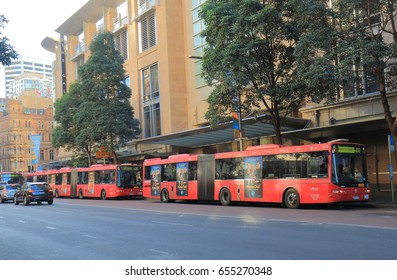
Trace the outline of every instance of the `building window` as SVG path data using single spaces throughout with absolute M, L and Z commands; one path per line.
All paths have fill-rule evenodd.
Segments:
M 142 19 L 139 23 L 140 29 L 139 27 L 140 35 L 140 46 L 141 52 L 142 52 L 156 45 L 157 44 L 156 25 L 155 20 L 156 22 L 156 18 L 154 13 L 150 14 L 146 17 Z
M 143 96 L 144 118 L 144 137 L 151 137 L 161 135 L 161 129 L 160 106 L 159 81 L 158 69 L 158 65 L 156 64 L 146 68 L 142 70 L 142 83 L 143 87 L 142 90 Z
M 147 100 L 158 98 L 159 96 L 159 86 L 158 69 L 158 65 L 156 64 L 144 69 L 143 69 L 142 73 L 143 83 L 143 97 L 144 101 L 149 101 Z
M 201 6 L 207 0 L 192 0 L 192 21 L 193 37 L 194 51 L 194 55 L 198 56 L 202 56 L 203 52 L 204 46 L 206 43 L 205 37 L 202 37 L 201 33 L 205 28 L 205 24 L 203 20 L 199 17 L 199 13 Z
M 161 126 L 160 109 L 160 105 L 159 103 L 155 103 L 155 104 L 147 106 L 144 107 L 144 133 L 146 138 L 151 137 L 157 136 L 161 134 Z
M 54 160 L 55 159 L 54 154 L 54 150 L 50 150 L 49 153 L 49 158 L 50 160 Z
M 40 150 L 40 160 L 44 160 L 44 150 Z
M 127 29 L 124 29 L 114 35 L 114 37 L 116 48 L 124 59 L 128 59 L 128 40 Z

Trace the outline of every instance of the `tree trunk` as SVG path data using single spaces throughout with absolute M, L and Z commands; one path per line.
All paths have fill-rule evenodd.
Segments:
M 117 155 L 116 151 L 113 151 L 113 154 L 114 164 L 119 164 L 118 156 Z
M 385 118 L 385 120 L 389 129 L 391 135 L 394 141 L 394 158 L 397 164 L 397 128 L 397 117 L 393 122 L 393 118 L 391 112 L 389 103 L 387 97 L 385 81 L 385 78 L 383 70 L 379 62 L 376 72 L 379 84 L 379 90 L 381 98 L 381 102 L 383 107 Z

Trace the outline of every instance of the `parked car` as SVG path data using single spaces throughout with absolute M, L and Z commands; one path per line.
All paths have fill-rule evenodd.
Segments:
M 26 205 L 28 205 L 32 202 L 37 202 L 37 204 L 41 204 L 43 201 L 48 203 L 49 205 L 53 204 L 53 192 L 50 186 L 47 182 L 25 182 L 22 186 L 15 194 L 14 198 L 14 202 L 17 206 L 21 202 Z
M 14 200 L 14 197 L 16 192 L 21 186 L 17 184 L 0 184 L 0 202 L 2 203 L 9 200 Z

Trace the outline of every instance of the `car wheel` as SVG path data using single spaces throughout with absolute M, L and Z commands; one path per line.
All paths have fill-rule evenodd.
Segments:
M 231 203 L 231 194 L 228 188 L 223 188 L 220 192 L 219 196 L 219 200 L 221 204 L 221 205 L 225 206 L 229 206 Z
M 103 190 L 102 189 L 100 199 L 102 200 L 106 200 L 106 192 L 107 191 Z
M 53 204 L 53 200 L 49 200 L 47 203 L 49 204 L 47 205 L 52 205 Z
M 161 197 L 160 195 L 161 202 L 168 203 L 170 201 L 169 196 L 168 190 L 167 189 L 163 189 L 161 192 Z
M 288 189 L 285 194 L 284 197 L 284 203 L 285 207 L 292 209 L 296 209 L 300 207 L 300 197 L 298 192 L 294 189 Z

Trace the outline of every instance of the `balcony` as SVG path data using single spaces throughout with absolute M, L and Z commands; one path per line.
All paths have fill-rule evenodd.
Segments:
M 85 45 L 83 40 L 82 42 L 80 42 L 77 46 L 76 44 L 75 50 L 75 54 L 72 58 L 72 60 L 74 60 L 85 53 Z
M 118 14 L 118 16 L 113 18 L 113 32 L 117 32 L 118 30 L 122 28 L 126 25 L 127 25 L 129 21 L 127 16 L 124 16 L 124 17 L 120 14 Z
M 144 2 L 144 3 L 140 5 L 139 4 L 138 11 L 138 15 L 144 14 L 146 12 L 151 9 L 155 6 L 156 6 L 156 2 L 158 2 L 158 0 L 147 0 L 142 2 Z
M 143 4 L 139 5 L 138 10 L 137 16 L 132 20 L 135 21 L 140 21 L 140 19 L 148 13 L 154 10 L 156 6 L 160 5 L 159 4 L 159 0 L 145 0 Z

